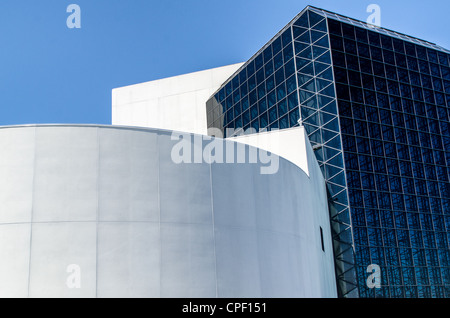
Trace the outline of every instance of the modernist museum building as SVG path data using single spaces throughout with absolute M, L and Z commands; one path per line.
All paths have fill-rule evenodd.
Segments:
M 450 296 L 450 179 L 450 51 L 426 41 L 308 6 L 277 34 L 247 62 L 114 89 L 112 93 L 112 125 L 33 125 L 0 127 L 0 297 L 189 297 L 316 298 L 359 297 L 442 298 Z

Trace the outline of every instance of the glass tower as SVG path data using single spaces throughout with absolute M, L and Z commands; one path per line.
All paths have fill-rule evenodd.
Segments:
M 347 297 L 450 297 L 450 187 L 449 178 L 450 152 L 450 52 L 432 43 L 358 21 L 310 6 L 305 9 L 234 74 L 207 102 L 208 127 L 221 128 L 227 138 L 227 128 L 244 131 L 251 127 L 256 130 L 282 129 L 303 125 L 307 132 L 326 180 L 329 197 L 329 205 L 339 296 Z M 380 266 L 381 288 L 368 288 L 367 279 L 371 273 L 366 270 L 371 263 Z

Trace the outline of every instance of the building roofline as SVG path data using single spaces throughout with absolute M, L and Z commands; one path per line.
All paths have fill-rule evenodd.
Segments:
M 213 97 L 233 78 L 241 72 L 247 66 L 249 61 L 252 61 L 255 57 L 261 53 L 278 37 L 285 31 L 302 15 L 309 10 L 315 13 L 323 15 L 325 19 L 329 18 L 340 22 L 347 23 L 349 22 L 341 21 L 347 19 L 351 22 L 355 22 L 357 27 L 365 27 L 375 32 L 397 38 L 403 41 L 408 41 L 414 44 L 426 46 L 450 55 L 450 51 L 434 43 L 415 37 L 385 28 L 372 25 L 368 23 L 333 12 L 310 5 L 308 5 L 278 32 L 261 48 L 254 54 L 237 70 L 209 97 L 209 99 Z M 340 20 L 336 17 L 339 17 L 343 20 Z
M 432 49 L 440 51 L 450 55 L 450 50 L 444 48 L 435 43 L 425 40 L 393 30 L 387 28 L 381 27 L 340 14 L 323 9 L 312 6 L 308 6 L 313 12 L 325 14 L 326 18 L 328 18 L 342 22 L 347 23 L 349 22 L 358 27 L 363 27 L 371 31 L 378 32 L 378 33 L 397 38 L 404 41 L 408 41 L 414 44 L 426 46 Z
M 242 71 L 248 64 L 248 62 L 252 60 L 261 53 L 279 36 L 291 26 L 291 24 L 308 10 L 310 6 L 307 6 L 299 13 L 288 23 L 278 32 L 268 41 L 255 53 L 237 70 L 209 97 L 209 99 L 219 92 L 228 82 Z
M 62 127 L 71 128 L 69 127 L 76 128 L 97 128 L 110 129 L 127 130 L 134 131 L 153 132 L 170 133 L 168 134 L 175 133 L 195 135 L 200 135 L 198 134 L 174 130 L 157 128 L 145 127 L 134 126 L 120 125 L 96 124 L 76 124 L 68 123 L 70 124 L 56 123 L 51 123 L 47 124 L 26 124 L 8 125 L 0 126 L 0 130 L 6 129 L 27 128 L 53 128 Z
M 437 44 L 426 40 L 409 35 L 396 31 L 384 27 L 376 26 L 372 25 L 366 22 L 347 16 L 324 9 L 309 5 L 308 4 L 308 8 L 315 10 L 321 11 L 327 13 L 331 15 L 335 15 L 342 18 L 357 22 L 357 23 L 361 23 L 372 28 L 375 32 L 380 30 L 385 30 L 391 33 L 406 37 L 408 38 L 417 40 L 421 42 L 427 43 L 434 46 L 438 46 Z M 332 18 L 333 20 L 333 16 L 327 16 L 327 18 Z M 343 22 L 343 21 L 338 20 L 338 21 Z

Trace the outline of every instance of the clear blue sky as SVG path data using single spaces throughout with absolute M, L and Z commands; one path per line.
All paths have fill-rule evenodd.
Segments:
M 394 0 L 309 0 L 113 0 L 0 0 L 0 125 L 39 123 L 88 123 L 111 124 L 111 89 L 122 86 L 245 61 L 249 58 L 298 13 L 309 4 L 365 21 L 369 15 L 365 10 L 370 3 L 380 4 L 382 11 L 382 26 L 394 30 L 431 41 L 450 49 L 450 0 L 415 1 Z M 69 29 L 66 24 L 68 4 L 79 4 L 81 11 L 81 29 Z

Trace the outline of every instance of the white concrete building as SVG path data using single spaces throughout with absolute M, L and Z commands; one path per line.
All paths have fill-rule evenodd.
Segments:
M 206 102 L 210 97 L 243 63 L 236 64 L 187 74 L 113 89 L 112 94 L 112 125 L 136 126 L 182 131 L 207 135 Z
M 235 298 L 310 297 L 337 298 L 337 290 L 329 214 L 325 182 L 304 128 L 300 127 L 221 139 L 208 136 L 206 105 L 208 99 L 242 64 L 229 66 L 113 89 L 113 126 L 85 125 L 43 125 L 0 127 L 0 145 L 2 152 L 0 159 L 0 297 L 180 297 L 207 298 L 218 297 Z
M 237 142 L 191 134 L 184 134 L 190 140 L 186 146 L 205 154 L 211 142 L 226 149 L 233 149 L 234 163 L 224 162 L 174 163 L 172 150 L 179 142 L 167 130 L 88 125 L 37 125 L 0 128 L 0 145 L 2 152 L 0 159 L 0 297 L 224 297 L 228 298 L 315 297 L 337 297 L 325 183 L 311 147 L 302 128 L 293 131 L 303 140 L 297 148 L 303 152 L 308 173 L 285 159 L 272 155 L 277 165 L 272 174 L 260 174 L 267 162 L 237 163 L 238 150 L 243 148 Z M 257 150 L 260 155 L 269 155 L 264 151 L 244 144 L 245 156 Z

